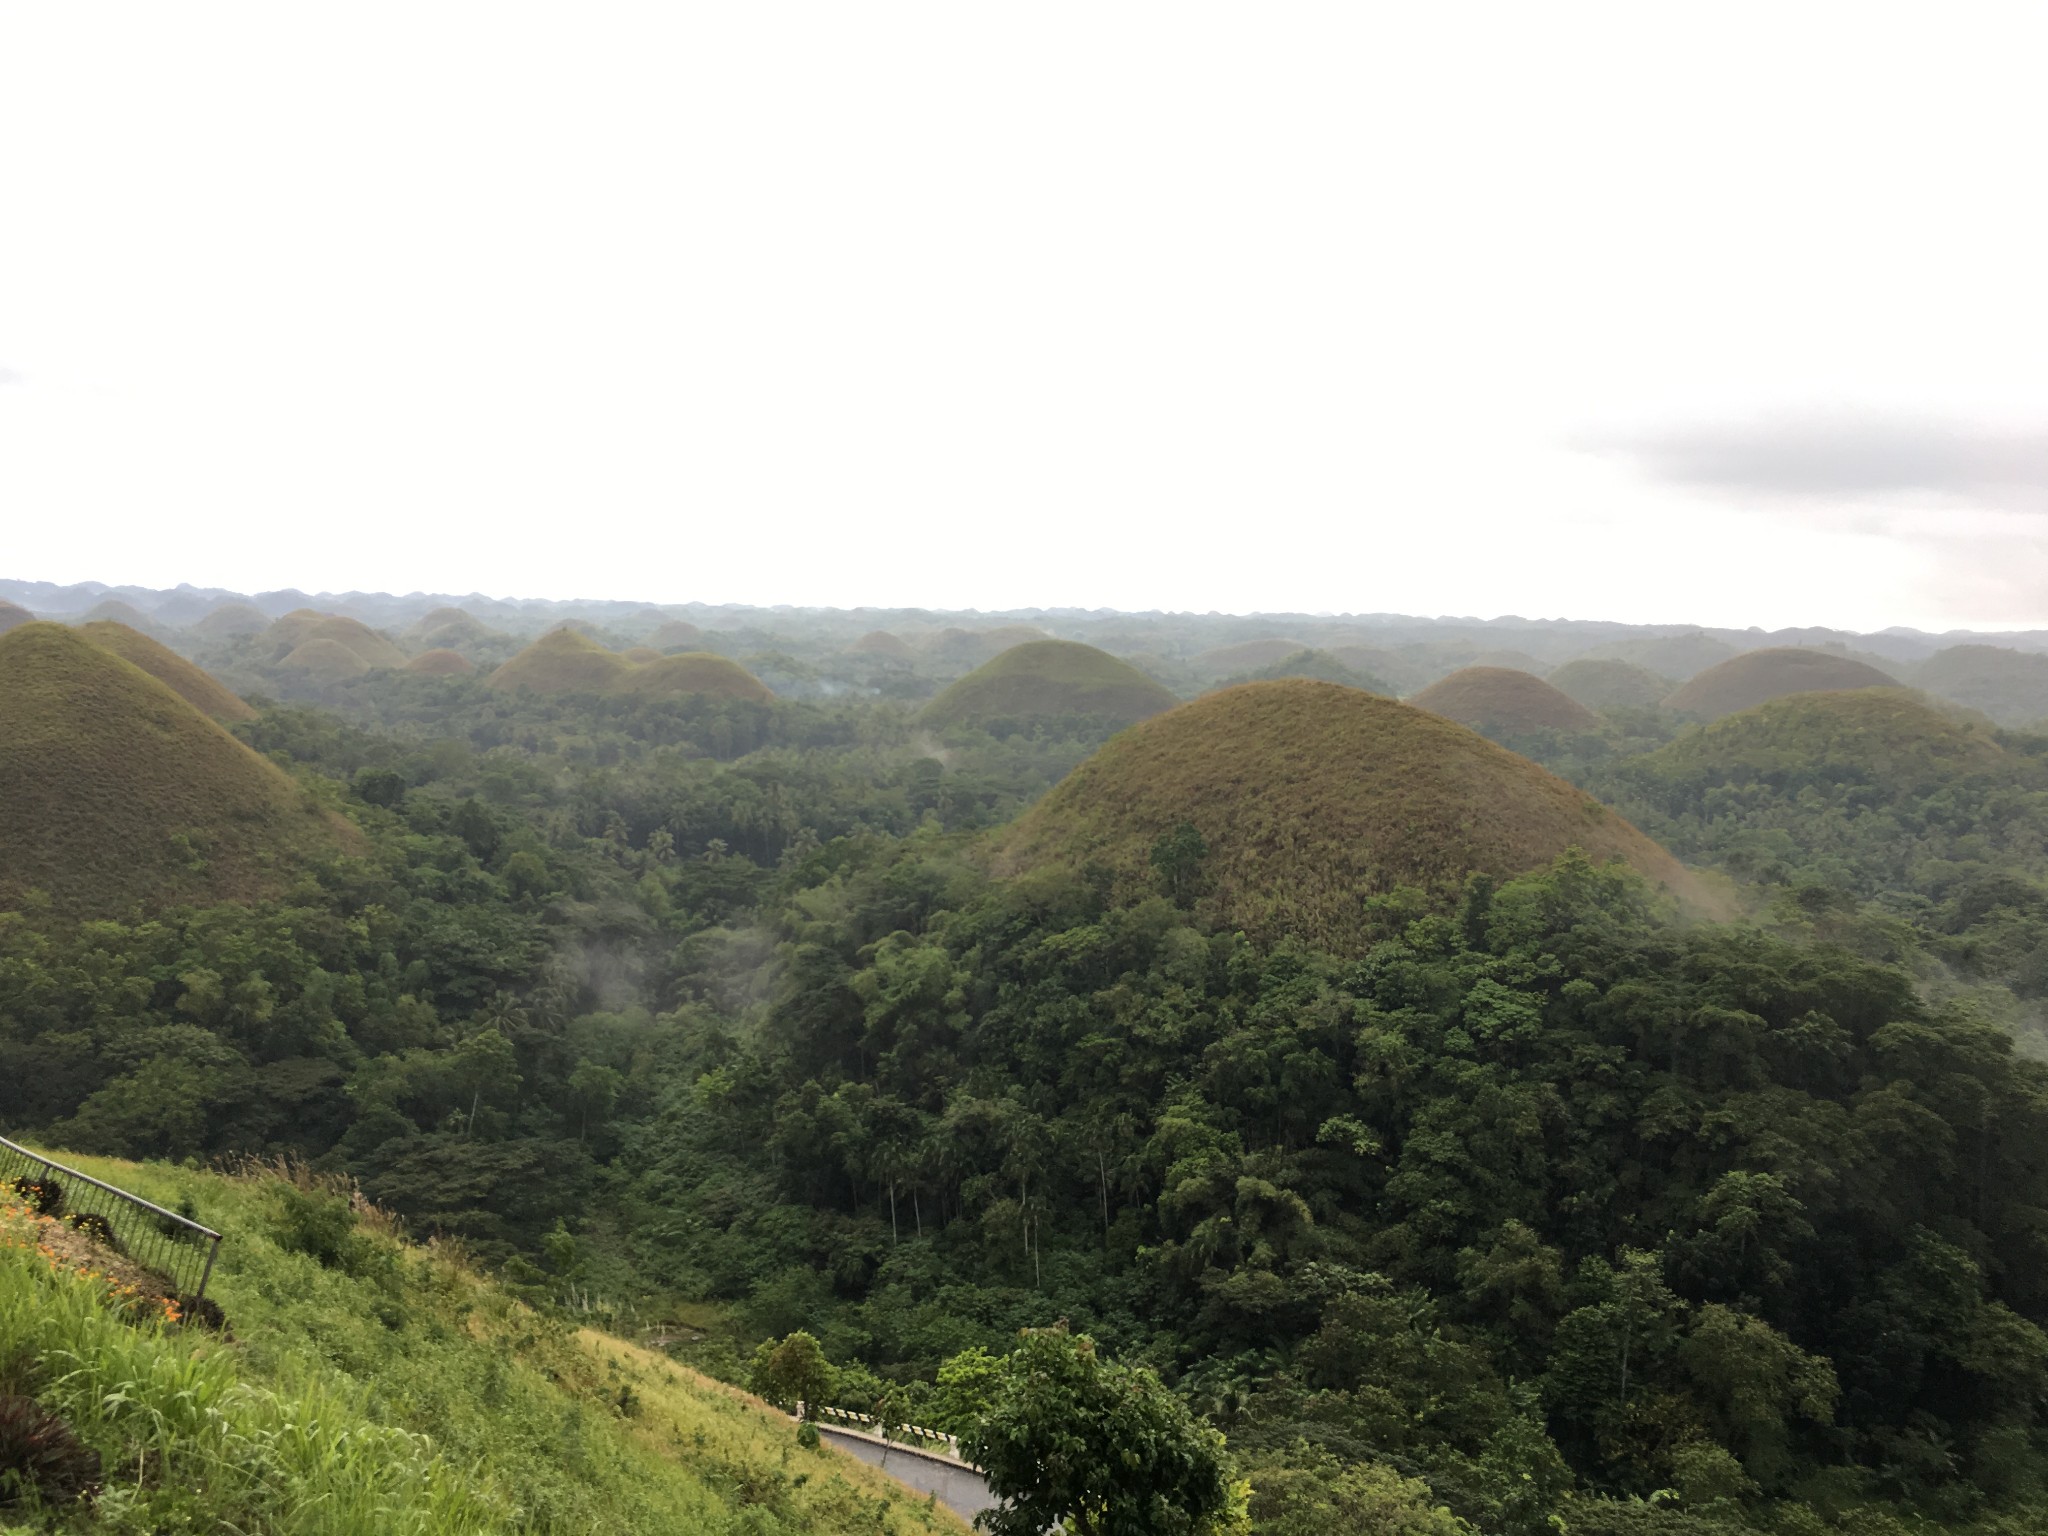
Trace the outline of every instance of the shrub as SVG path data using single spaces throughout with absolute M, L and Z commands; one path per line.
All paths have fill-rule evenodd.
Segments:
M 119 1250 L 119 1245 L 112 1224 L 104 1214 L 96 1212 L 72 1212 L 63 1217 L 64 1221 L 86 1236 L 107 1247 Z
M 81 1443 L 70 1425 L 29 1396 L 0 1395 L 0 1508 L 16 1507 L 33 1499 L 51 1505 L 67 1504 L 92 1495 L 98 1487 L 102 1463 L 98 1452 Z
M 61 1185 L 50 1179 L 36 1179 L 21 1175 L 12 1181 L 11 1188 L 31 1206 L 37 1214 L 54 1217 L 60 1213 L 64 1204 L 64 1191 Z

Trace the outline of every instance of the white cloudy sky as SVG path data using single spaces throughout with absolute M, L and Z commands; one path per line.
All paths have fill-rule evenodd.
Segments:
M 2048 94 L 2039 87 L 2048 16 L 2038 5 L 1732 4 L 862 4 L 0 6 L 0 576 L 750 601 L 1502 613 L 1853 626 L 2048 623 Z

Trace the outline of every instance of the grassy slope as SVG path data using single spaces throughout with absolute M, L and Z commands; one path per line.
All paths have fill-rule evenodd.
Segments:
M 107 915 L 179 899 L 248 897 L 276 887 L 295 855 L 347 835 L 334 818 L 311 803 L 295 782 L 151 676 L 62 626 L 35 623 L 1 636 L 0 640 L 0 900 L 17 900 L 28 888 L 42 888 L 64 910 Z
M 1594 729 L 1598 723 L 1592 712 L 1550 684 L 1528 672 L 1493 666 L 1470 666 L 1456 671 L 1409 698 L 1412 705 L 1474 728 L 1518 732 L 1548 729 L 1578 733 Z
M 1716 785 L 1782 782 L 1864 784 L 1894 797 L 1929 793 L 1960 778 L 1999 771 L 2013 761 L 1985 730 L 1946 714 L 1902 688 L 1886 688 L 1808 693 L 1782 698 L 1693 729 L 1639 761 L 1639 772 L 1680 788 L 1683 796 L 1700 796 Z
M 366 675 L 372 669 L 358 652 L 339 641 L 326 638 L 316 638 L 296 646 L 276 664 L 282 668 L 302 672 L 324 681 L 341 680 Z
M 544 635 L 517 653 L 489 676 L 488 685 L 495 689 L 524 689 L 543 694 L 578 692 L 601 693 L 613 691 L 631 668 L 631 663 L 571 628 L 559 628 Z
M 53 1276 L 31 1254 L 0 1249 L 0 1356 L 45 1355 L 34 1390 L 73 1419 L 115 1470 L 91 1529 L 143 1532 L 234 1529 L 313 1533 L 622 1532 L 961 1534 L 961 1523 L 848 1456 L 800 1448 L 787 1418 L 645 1349 L 539 1316 L 444 1251 L 409 1247 L 384 1234 L 361 1233 L 345 1267 L 327 1267 L 280 1244 L 286 1187 L 275 1177 L 238 1178 L 102 1159 L 66 1158 L 87 1171 L 171 1207 L 190 1196 L 203 1220 L 228 1234 L 209 1293 L 227 1312 L 233 1339 L 144 1328 L 114 1318 L 81 1281 Z
M 923 719 L 937 725 L 1032 716 L 1087 716 L 1129 724 L 1172 708 L 1177 701 L 1169 690 L 1122 660 L 1096 648 L 1075 642 L 1039 639 L 1011 647 L 945 689 L 926 708 Z
M 698 649 L 703 642 L 703 632 L 697 625 L 681 620 L 667 620 L 644 638 L 644 644 L 658 651 L 667 652 Z
M 1580 658 L 1557 669 L 1547 680 L 1550 685 L 1578 703 L 1596 712 L 1620 708 L 1644 708 L 1658 706 L 1672 691 L 1672 682 L 1642 667 L 1624 661 Z
M 1911 670 L 1911 680 L 1929 691 L 1984 712 L 2000 724 L 2018 726 L 2048 719 L 2048 656 L 1987 645 L 1966 645 L 1944 648 Z
M 231 723 L 255 718 L 258 712 L 200 668 L 153 639 L 124 624 L 111 621 L 97 621 L 83 626 L 80 633 L 94 644 L 151 674 L 208 716 Z
M 238 636 L 259 634 L 270 626 L 271 620 L 259 609 L 244 603 L 227 603 L 216 607 L 194 623 L 192 629 L 195 634 L 208 639 L 223 640 Z
M 31 611 L 4 599 L 0 599 L 0 634 L 24 624 L 34 622 L 34 615 Z
M 998 839 L 995 866 L 1007 874 L 1038 867 L 1104 866 L 1127 898 L 1151 888 L 1150 851 L 1161 836 L 1190 821 L 1207 843 L 1205 906 L 1212 916 L 1269 938 L 1289 934 L 1341 952 L 1356 950 L 1365 929 L 1366 899 L 1400 885 L 1452 889 L 1471 871 L 1509 874 L 1542 866 L 1573 845 L 1600 859 L 1618 857 L 1689 898 L 1694 884 L 1678 862 L 1620 817 L 1542 769 L 1457 724 L 1399 702 L 1318 681 L 1249 684 L 1206 696 L 1119 734 Z
M 1897 679 L 1861 661 L 1820 650 L 1785 647 L 1772 647 L 1743 653 L 1697 674 L 1668 698 L 1668 707 L 1681 713 L 1714 719 L 1797 693 L 1897 686 Z
M 766 702 L 774 697 L 772 691 L 738 663 L 712 653 L 698 652 L 664 656 L 643 664 L 633 665 L 611 691 L 638 697 L 656 698 L 701 695 Z
M 406 658 L 404 652 L 390 640 L 356 619 L 301 608 L 275 621 L 265 635 L 279 657 L 313 642 L 330 641 L 347 649 L 359 657 L 366 668 L 400 667 Z

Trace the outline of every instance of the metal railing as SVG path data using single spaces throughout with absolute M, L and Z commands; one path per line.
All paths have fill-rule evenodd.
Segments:
M 841 1426 L 889 1440 L 934 1452 L 955 1461 L 961 1460 L 958 1437 L 939 1430 L 901 1423 L 890 1423 L 869 1414 L 833 1407 L 799 1403 L 799 1416 L 815 1423 L 831 1421 Z
M 0 1136 L 0 1196 L 15 1196 L 37 1213 L 70 1223 L 137 1265 L 168 1280 L 178 1298 L 195 1304 L 203 1299 L 224 1234 Z

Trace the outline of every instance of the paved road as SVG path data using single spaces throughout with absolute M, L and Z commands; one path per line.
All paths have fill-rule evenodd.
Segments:
M 921 1494 L 935 1494 L 938 1501 L 969 1522 L 983 1510 L 994 1507 L 997 1501 L 991 1496 L 983 1476 L 973 1468 L 941 1456 L 860 1432 L 819 1423 L 817 1427 L 820 1438 L 883 1470 L 894 1479 Z

